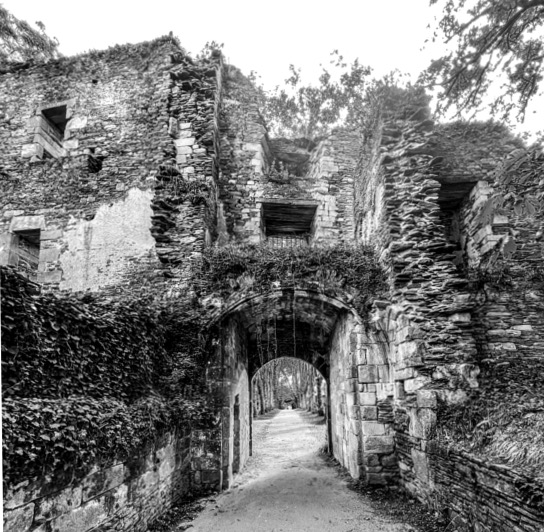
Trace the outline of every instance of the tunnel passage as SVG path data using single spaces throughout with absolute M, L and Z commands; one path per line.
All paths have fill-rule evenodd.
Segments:
M 393 389 L 390 378 L 387 344 L 378 333 L 374 334 L 365 328 L 361 320 L 349 303 L 349 298 L 331 297 L 319 292 L 290 287 L 239 299 L 224 311 L 218 320 L 221 332 L 214 375 L 221 375 L 217 384 L 222 399 L 221 470 L 221 484 L 225 488 L 231 485 L 235 473 L 241 469 L 250 455 L 251 447 L 252 392 L 250 383 L 257 371 L 266 364 L 281 357 L 289 357 L 302 360 L 312 365 L 323 375 L 327 390 L 326 414 L 329 449 L 354 478 L 365 478 L 374 484 L 386 484 L 397 476 L 392 423 Z
M 273 410 L 289 408 L 301 408 L 317 414 L 321 416 L 325 415 L 327 404 L 327 383 L 322 374 L 312 365 L 300 359 L 289 357 L 279 357 L 261 366 L 251 380 L 252 416 L 263 415 Z

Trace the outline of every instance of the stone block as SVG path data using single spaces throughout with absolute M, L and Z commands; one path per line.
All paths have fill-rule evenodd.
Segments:
M 363 435 L 368 436 L 378 436 L 385 435 L 386 431 L 386 428 L 384 424 L 373 421 L 363 421 L 362 424 Z
M 424 376 L 415 377 L 415 378 L 404 380 L 404 389 L 406 393 L 415 393 L 419 389 L 429 384 L 433 380 L 429 377 Z
M 429 469 L 427 455 L 423 452 L 412 448 L 411 451 L 411 455 L 414 466 L 414 472 L 417 477 L 424 482 L 428 484 L 429 478 Z
M 50 240 L 56 240 L 62 237 L 63 231 L 60 229 L 52 229 L 48 230 L 42 231 L 40 233 L 40 239 L 41 241 Z
M 363 420 L 373 420 L 377 419 L 378 415 L 378 410 L 376 406 L 360 406 L 360 418 Z
M 409 412 L 410 419 L 409 434 L 414 437 L 424 439 L 430 439 L 433 435 L 436 424 L 436 412 L 429 408 L 420 408 L 416 409 L 411 409 Z
M 387 436 L 384 435 L 380 436 L 366 436 L 363 438 L 364 452 L 371 452 L 381 454 L 391 454 L 394 450 L 395 445 L 393 436 Z
M 373 365 L 358 365 L 358 381 L 361 383 L 374 383 L 378 381 L 378 370 L 377 366 Z
M 359 404 L 363 406 L 371 406 L 376 405 L 377 401 L 376 396 L 376 394 L 372 392 L 363 392 L 358 394 Z
M 82 501 L 85 502 L 100 495 L 121 484 L 125 477 L 125 468 L 123 464 L 118 464 L 114 466 L 97 472 L 87 477 L 83 482 Z
M 43 147 L 37 143 L 33 143 L 29 144 L 22 145 L 22 149 L 21 158 L 28 158 L 37 157 L 41 159 L 43 156 Z
M 376 385 L 376 391 L 378 400 L 384 400 L 390 397 L 394 396 L 395 383 L 380 383 Z
M 53 262 L 58 260 L 60 256 L 60 249 L 56 247 L 50 248 L 40 248 L 39 258 L 40 262 Z
M 417 398 L 417 404 L 419 408 L 437 408 L 437 401 L 436 392 L 433 390 L 417 390 L 416 394 Z
M 397 359 L 402 365 L 406 367 L 410 366 L 419 365 L 423 363 L 422 352 L 422 345 L 420 341 L 408 341 L 402 343 L 397 346 Z
M 59 283 L 62 278 L 62 271 L 58 270 L 43 272 L 38 273 L 37 280 L 40 283 L 48 284 L 49 283 Z
M 390 376 L 389 365 L 382 364 L 378 366 L 377 365 L 378 374 L 378 378 L 380 382 L 387 382 L 390 380 Z
M 201 473 L 201 478 L 203 483 L 208 484 L 217 484 L 217 486 L 220 481 L 221 477 L 221 471 L 217 470 L 203 470 Z
M 528 324 L 523 324 L 521 325 L 517 325 L 512 327 L 512 329 L 522 331 L 532 331 L 533 329 L 532 325 Z
M 66 128 L 70 130 L 76 130 L 81 129 L 87 126 L 88 120 L 89 119 L 85 116 L 73 116 L 68 122 Z
M 450 322 L 457 323 L 467 323 L 471 321 L 471 318 L 470 313 L 455 313 L 451 315 L 448 318 Z
M 366 355 L 366 362 L 369 364 L 378 365 L 388 363 L 385 355 L 380 349 L 372 348 L 368 348 Z
M 176 146 L 178 156 L 179 155 L 189 155 L 193 153 L 193 149 L 189 146 Z
M 76 150 L 79 146 L 79 140 L 77 139 L 71 139 L 69 140 L 65 140 L 63 143 L 63 148 L 67 150 Z
M 398 466 L 398 459 L 396 455 L 394 454 L 389 454 L 391 455 L 382 456 L 380 457 L 380 461 L 383 467 L 392 468 L 397 468 Z
M 69 512 L 80 506 L 82 501 L 82 489 L 81 485 L 76 487 L 70 487 L 52 496 L 45 497 L 38 502 L 35 514 L 35 522 L 40 523 L 52 519 Z
M 394 371 L 394 376 L 395 380 L 404 380 L 412 378 L 415 374 L 415 369 L 411 367 L 406 367 L 408 368 L 396 369 Z
M 11 218 L 10 228 L 10 232 L 22 231 L 29 230 L 34 230 L 38 229 L 43 230 L 45 229 L 45 217 L 41 215 L 36 216 L 19 216 Z
M 193 137 L 186 137 L 188 138 L 184 138 L 176 139 L 175 142 L 176 148 L 187 146 L 193 146 L 195 143 L 196 139 Z
M 4 510 L 3 515 L 3 530 L 6 532 L 12 531 L 13 532 L 26 532 L 30 527 L 32 525 L 34 513 L 34 503 L 31 503 L 24 506 L 11 510 Z
M 69 513 L 60 516 L 51 522 L 51 532 L 66 532 L 85 531 L 93 528 L 101 524 L 107 517 L 107 510 L 104 497 L 98 499 L 94 499 L 79 507 Z
M 24 214 L 25 211 L 23 210 L 6 210 L 5 212 L 4 210 L 3 217 L 5 219 L 10 219 L 16 216 L 20 216 Z

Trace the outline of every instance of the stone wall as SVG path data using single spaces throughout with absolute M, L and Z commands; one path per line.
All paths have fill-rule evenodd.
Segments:
M 4 74 L 1 79 L 3 121 L 0 136 L 5 152 L 2 168 L 5 175 L 0 186 L 2 198 L 0 231 L 6 241 L 13 232 L 36 228 L 38 216 L 41 221 L 41 239 L 38 281 L 49 288 L 74 289 L 96 288 L 122 282 L 127 276 L 157 266 L 152 252 L 153 241 L 150 237 L 150 196 L 156 170 L 163 157 L 161 150 L 169 141 L 162 121 L 169 82 L 170 54 L 175 48 L 171 42 L 162 41 L 133 47 L 119 47 L 103 52 L 59 60 L 52 64 L 34 66 Z M 69 101 L 63 157 L 45 158 L 36 152 L 36 141 L 40 136 L 33 124 L 33 119 L 39 106 Z M 97 161 L 102 165 L 100 169 L 92 164 Z M 141 260 L 142 266 L 135 263 L 134 259 Z
M 59 490 L 57 486 L 44 480 L 32 483 L 26 482 L 4 492 L 4 530 L 14 532 L 75 532 L 120 530 L 145 532 L 149 525 L 190 489 L 190 454 L 191 436 L 189 430 L 181 433 L 167 434 L 150 450 L 140 455 L 107 467 L 98 465 L 86 476 Z
M 485 457 L 479 457 L 444 449 L 437 449 L 431 452 L 431 467 L 429 471 L 430 479 L 434 486 L 435 498 L 432 504 L 439 511 L 443 512 L 445 519 L 459 531 L 504 532 L 540 532 L 544 529 L 543 484 L 509 466 L 490 463 Z
M 439 403 L 445 409 L 477 398 L 479 367 L 483 369 L 483 394 L 503 388 L 506 396 L 522 398 L 516 390 L 526 385 L 538 396 L 537 378 L 527 374 L 540 375 L 541 318 L 539 302 L 543 295 L 538 283 L 524 283 L 531 260 L 542 256 L 541 244 L 527 237 L 531 221 L 513 221 L 516 216 L 496 215 L 489 226 L 482 226 L 479 214 L 493 190 L 487 180 L 495 179 L 501 159 L 520 144 L 502 129 L 480 126 L 463 132 L 460 125 L 434 130 L 433 123 L 421 112 L 418 120 L 402 121 L 390 120 L 380 125 L 367 141 L 360 164 L 361 180 L 356 191 L 356 204 L 359 208 L 357 232 L 362 242 L 373 243 L 388 274 L 391 290 L 388 301 L 376 301 L 374 322 L 385 336 L 394 385 L 395 448 L 400 469 L 402 486 L 415 496 L 432 505 L 439 499 L 464 530 L 534 530 L 541 517 L 521 496 L 516 483 L 521 477 L 528 485 L 535 480 L 520 467 L 494 466 L 491 459 L 440 451 L 435 435 Z M 498 289 L 486 281 L 479 288 L 467 270 L 487 260 L 491 252 L 502 247 L 508 235 L 520 235 L 520 246 L 506 264 L 507 285 Z M 508 369 L 496 371 L 506 360 Z
M 236 473 L 241 470 L 249 457 L 251 421 L 250 410 L 249 378 L 247 368 L 247 333 L 237 317 L 228 317 L 220 325 L 216 350 L 207 370 L 207 379 L 210 391 L 210 400 L 217 397 L 217 408 L 221 422 L 217 430 L 199 432 L 202 451 L 197 451 L 193 459 L 193 469 L 199 468 L 197 486 L 206 480 L 212 485 L 227 488 L 231 486 Z
M 39 230 L 39 265 L 34 278 L 46 288 L 74 291 L 111 289 L 118 292 L 127 288 L 135 290 L 169 281 L 171 291 L 186 281 L 188 265 L 215 236 L 216 216 L 215 185 L 218 175 L 218 113 L 221 97 L 221 60 L 216 58 L 196 64 L 168 37 L 148 43 L 119 47 L 11 71 L 0 77 L 3 120 L 0 129 L 0 140 L 5 147 L 0 188 L 3 202 L 0 206 L 0 262 L 6 263 L 15 261 L 14 237 L 30 230 Z M 41 143 L 47 136 L 35 122 L 44 120 L 40 113 L 41 108 L 65 104 L 67 122 L 58 153 L 46 157 Z
M 225 226 L 224 242 L 230 237 L 235 240 L 257 243 L 266 239 L 263 229 L 262 206 L 266 201 L 316 205 L 316 210 L 311 232 L 311 243 L 317 245 L 342 242 L 351 243 L 354 238 L 353 199 L 353 183 L 359 145 L 358 136 L 350 132 L 338 130 L 317 145 L 284 139 L 269 139 L 264 121 L 258 112 L 258 95 L 253 86 L 235 69 L 229 68 L 225 77 L 221 138 L 221 175 L 219 181 L 221 212 Z
M 377 341 L 377 337 L 369 337 L 370 331 L 364 329 L 351 313 L 339 316 L 331 341 L 330 364 L 330 390 L 332 446 L 334 455 L 354 478 L 361 478 L 372 485 L 382 485 L 395 482 L 398 477 L 397 459 L 394 454 L 395 446 L 393 426 L 393 386 L 390 381 L 390 374 L 385 342 Z

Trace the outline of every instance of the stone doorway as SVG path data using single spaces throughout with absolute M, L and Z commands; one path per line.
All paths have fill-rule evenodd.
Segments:
M 237 300 L 218 320 L 220 335 L 215 366 L 209 370 L 219 376 L 218 383 L 222 403 L 221 418 L 221 475 L 223 488 L 231 486 L 235 474 L 243 467 L 251 451 L 251 436 L 252 412 L 255 390 L 250 383 L 259 370 L 271 361 L 285 357 L 304 361 L 319 370 L 326 385 L 329 450 L 354 478 L 371 477 L 375 483 L 386 483 L 384 479 L 393 475 L 383 464 L 394 465 L 394 441 L 392 427 L 392 403 L 393 387 L 390 382 L 386 345 L 369 336 L 357 314 L 349 304 L 347 298 L 325 296 L 323 293 L 289 287 Z

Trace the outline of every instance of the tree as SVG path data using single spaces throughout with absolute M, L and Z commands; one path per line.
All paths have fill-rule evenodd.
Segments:
M 276 87 L 274 91 L 266 92 L 262 90 L 262 112 L 274 135 L 295 138 L 315 139 L 328 134 L 333 127 L 343 125 L 353 125 L 365 107 L 365 102 L 368 97 L 368 90 L 376 82 L 371 79 L 372 68 L 361 65 L 357 58 L 349 67 L 337 50 L 331 53 L 333 72 L 324 67 L 316 85 L 302 83 L 301 69 L 293 65 L 289 67 L 290 75 L 285 81 L 285 88 Z
M 443 89 L 439 94 L 439 111 L 443 112 L 454 106 L 460 111 L 468 109 L 477 110 L 483 106 L 491 88 L 497 90 L 497 95 L 490 103 L 494 116 L 506 119 L 516 111 L 518 119 L 523 120 L 529 101 L 540 94 L 544 56 L 544 43 L 542 27 L 544 20 L 544 0 L 430 0 L 431 5 L 444 3 L 442 14 L 432 39 L 435 43 L 442 35 L 448 44 L 454 46 L 454 50 L 433 61 L 421 76 L 420 81 L 425 85 L 439 86 Z
M 0 64 L 33 60 L 42 61 L 58 57 L 58 41 L 46 35 L 45 30 L 45 26 L 40 22 L 35 23 L 39 29 L 35 29 L 26 22 L 18 19 L 10 13 L 0 4 Z
M 260 86 L 261 103 L 261 111 L 272 135 L 278 137 L 301 138 L 316 140 L 329 134 L 334 127 L 345 127 L 357 131 L 371 134 L 374 130 L 377 117 L 384 113 L 390 118 L 402 116 L 407 119 L 409 113 L 417 108 L 426 107 L 430 98 L 426 96 L 421 86 L 404 83 L 399 72 L 393 72 L 379 79 L 372 77 L 372 68 L 362 65 L 357 58 L 350 64 L 346 63 L 342 55 L 336 50 L 331 53 L 330 69 L 324 67 L 316 85 L 302 83 L 301 69 L 290 64 L 290 76 L 286 79 L 284 88 L 277 87 L 272 91 L 266 91 Z M 253 75 L 252 82 L 257 81 Z

